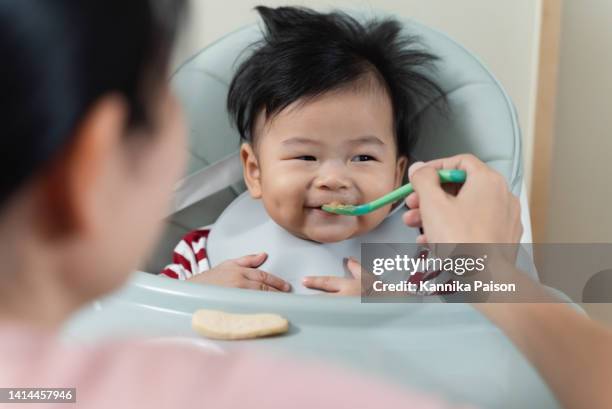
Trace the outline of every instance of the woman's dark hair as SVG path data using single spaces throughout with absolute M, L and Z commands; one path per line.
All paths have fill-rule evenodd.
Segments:
M 124 98 L 129 108 L 128 128 L 150 125 L 150 105 L 154 94 L 165 79 L 175 34 L 184 5 L 182 0 L 0 0 L 0 168 L 0 206 L 29 178 L 39 171 L 70 144 L 74 130 L 94 103 L 104 94 L 117 93 Z
M 265 28 L 263 39 L 255 44 L 253 53 L 239 66 L 230 86 L 227 105 L 231 118 L 243 139 L 252 142 L 252 133 L 256 117 L 263 109 L 268 120 L 294 102 L 302 98 L 311 98 L 355 84 L 369 76 L 374 78 L 389 95 L 393 109 L 395 133 L 399 155 L 408 155 L 418 135 L 420 103 L 429 103 L 437 99 L 445 104 L 444 91 L 423 72 L 428 69 L 432 69 L 437 57 L 421 48 L 416 37 L 402 35 L 400 23 L 393 19 L 374 19 L 361 23 L 349 15 L 339 12 L 324 14 L 306 8 L 290 7 L 270 8 L 260 6 L 256 8 L 264 22 Z

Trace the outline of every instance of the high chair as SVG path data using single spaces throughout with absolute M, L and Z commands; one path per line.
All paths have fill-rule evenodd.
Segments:
M 230 343 L 197 339 L 191 328 L 191 314 L 200 307 L 236 312 L 275 312 L 287 317 L 291 324 L 289 333 L 280 337 L 251 341 L 248 345 L 263 345 L 269 350 L 346 365 L 374 376 L 387 377 L 395 383 L 425 390 L 453 401 L 485 408 L 558 408 L 556 401 L 537 373 L 502 333 L 468 304 L 420 303 L 386 304 L 365 304 L 355 297 L 331 297 L 285 294 L 196 285 L 138 272 L 122 290 L 82 311 L 65 329 L 66 338 L 80 341 L 136 334 L 172 342 L 190 342 L 214 353 L 231 353 Z M 258 25 L 251 25 L 225 36 L 186 61 L 174 74 L 171 81 L 184 106 L 189 126 L 189 170 L 177 190 L 173 212 L 168 219 L 168 227 L 157 252 L 145 268 L 152 273 L 158 272 L 169 260 L 173 247 L 186 232 L 213 222 L 226 206 L 244 190 L 238 152 L 239 134 L 231 128 L 225 108 L 228 85 L 246 47 L 261 37 Z M 523 242 L 531 242 L 530 220 L 523 182 L 521 135 L 516 112 L 506 92 L 491 72 L 470 52 L 445 35 L 411 20 L 404 20 L 404 28 L 407 33 L 420 36 L 423 43 L 441 58 L 433 75 L 446 94 L 451 112 L 445 117 L 434 107 L 439 101 L 430 101 L 421 107 L 425 116 L 423 132 L 413 154 L 418 160 L 427 160 L 462 153 L 472 153 L 503 174 L 512 192 L 521 197 L 524 231 Z

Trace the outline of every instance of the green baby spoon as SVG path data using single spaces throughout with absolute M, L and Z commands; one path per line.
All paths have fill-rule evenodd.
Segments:
M 322 205 L 322 210 L 327 212 L 341 215 L 358 216 L 369 213 L 389 204 L 393 203 L 406 197 L 411 194 L 414 190 L 410 182 L 393 191 L 388 194 L 368 203 L 359 205 L 329 204 Z M 455 169 L 446 169 L 438 171 L 441 183 L 464 183 L 466 179 L 466 171 Z

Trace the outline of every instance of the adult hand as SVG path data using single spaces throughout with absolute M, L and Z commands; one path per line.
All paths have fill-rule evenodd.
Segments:
M 416 192 L 406 197 L 406 204 L 410 209 L 403 216 L 404 223 L 412 227 L 422 227 L 425 233 L 417 238 L 418 243 L 518 243 L 522 234 L 519 200 L 509 190 L 503 177 L 472 155 L 463 154 L 453 157 L 435 160 L 427 163 L 417 162 L 409 168 L 409 178 Z M 467 177 L 465 184 L 458 189 L 454 187 L 456 195 L 442 188 L 437 171 L 440 169 L 460 169 L 466 171 Z
M 260 254 L 249 255 L 236 259 L 228 260 L 209 270 L 190 278 L 188 281 L 212 285 L 266 291 L 277 291 L 288 292 L 291 288 L 290 284 L 278 277 L 257 268 L 267 259 L 267 253 L 258 253 Z

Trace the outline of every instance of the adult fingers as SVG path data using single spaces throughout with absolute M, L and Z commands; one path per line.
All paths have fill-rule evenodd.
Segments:
M 419 161 L 412 164 L 411 164 L 408 170 L 408 175 L 410 179 L 411 175 L 419 169 L 426 165 L 426 163 L 421 161 Z
M 417 228 L 422 227 L 422 220 L 421 213 L 420 209 L 413 209 L 406 211 L 402 216 L 403 222 L 410 227 Z
M 468 174 L 470 173 L 486 167 L 486 165 L 479 159 L 475 156 L 471 154 L 461 154 L 450 157 L 442 158 L 433 160 L 425 163 L 426 165 L 432 167 L 436 169 L 458 169 L 465 170 Z
M 405 202 L 406 206 L 411 209 L 416 209 L 420 206 L 418 193 L 414 192 L 412 193 L 406 197 Z
M 409 170 L 409 177 L 412 183 L 412 175 L 418 170 L 426 166 L 431 167 L 437 170 L 446 169 L 460 169 L 466 171 L 467 175 L 476 173 L 481 174 L 483 170 L 488 169 L 487 165 L 485 164 L 472 154 L 461 154 L 455 156 L 437 159 L 427 162 L 417 162 L 413 164 Z M 446 184 L 446 183 L 441 185 L 444 191 L 452 196 L 456 196 L 461 188 L 460 184 Z M 407 207 L 415 208 L 420 206 L 418 193 L 414 197 L 410 198 L 411 194 L 406 200 Z
M 439 177 L 435 168 L 428 166 L 423 166 L 412 173 L 410 180 L 415 190 L 419 196 L 419 200 L 421 203 L 425 201 L 430 202 L 433 200 L 438 202 L 446 200 L 446 193 L 442 190 Z

